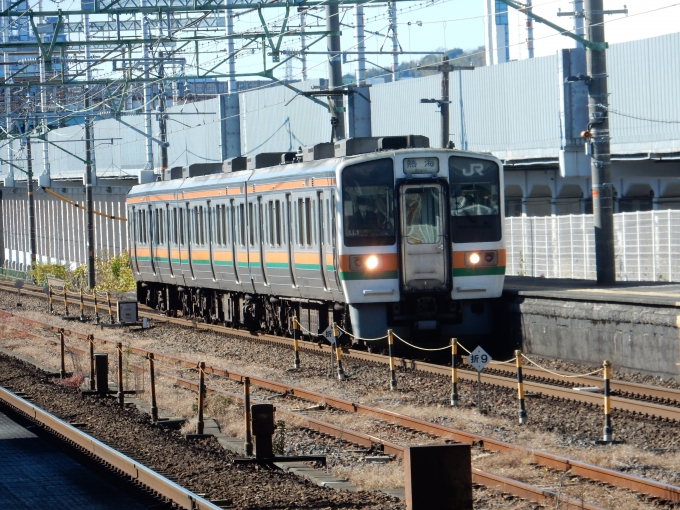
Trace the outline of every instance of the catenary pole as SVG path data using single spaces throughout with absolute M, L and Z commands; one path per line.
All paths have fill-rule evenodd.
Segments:
M 29 238 L 30 262 L 31 268 L 35 268 L 37 256 L 36 229 L 35 206 L 34 198 L 33 177 L 32 159 L 31 138 L 27 133 L 26 140 L 27 174 L 27 189 L 29 212 Z M 29 130 L 27 124 L 26 131 Z
M 94 252 L 95 248 L 94 235 L 93 191 L 92 144 L 92 130 L 90 117 L 87 114 L 84 118 L 85 140 L 86 177 L 85 182 L 86 206 L 87 248 L 88 288 L 95 289 L 95 263 Z M 85 41 L 89 40 L 90 34 L 89 17 L 86 13 L 83 17 Z M 85 90 L 84 107 L 86 113 L 89 113 L 90 103 L 90 90 L 88 85 Z M 85 58 L 87 62 L 90 58 L 90 46 L 85 46 Z M 91 69 L 88 65 L 87 74 L 87 80 L 91 81 Z
M 158 109 L 159 113 L 158 117 L 158 121 L 160 133 L 160 140 L 162 143 L 160 146 L 160 171 L 161 179 L 165 180 L 166 176 L 165 175 L 168 169 L 168 156 L 167 133 L 166 95 L 164 78 L 165 74 L 163 59 L 164 55 L 163 52 L 159 52 L 159 57 L 160 61 L 159 66 L 159 105 Z
M 588 87 L 589 130 L 591 134 L 592 150 L 591 162 L 592 198 L 595 231 L 596 271 L 598 284 L 603 285 L 612 284 L 616 282 L 613 218 L 613 189 L 611 175 L 611 163 L 609 130 L 606 49 L 596 50 L 589 48 L 587 52 L 587 75 L 590 77 Z M 603 0 L 584 0 L 584 6 L 588 41 L 598 43 L 604 43 Z
M 356 47 L 358 52 L 356 74 L 356 82 L 357 86 L 361 86 L 365 85 L 366 77 L 366 59 L 365 52 L 364 11 L 364 7 L 361 5 L 355 5 L 355 29 Z
M 333 91 L 342 88 L 341 44 L 339 35 L 331 35 L 327 37 L 327 48 L 330 53 L 328 63 L 329 90 Z M 335 96 L 329 98 L 329 103 L 331 107 L 331 119 L 334 129 L 333 141 L 339 140 L 345 138 L 344 105 L 343 96 Z M 326 30 L 337 34 L 340 30 L 339 9 L 337 4 L 332 4 L 325 7 L 326 19 Z

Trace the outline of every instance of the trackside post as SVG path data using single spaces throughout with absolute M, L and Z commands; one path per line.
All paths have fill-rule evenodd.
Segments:
M 389 362 L 390 370 L 390 389 L 395 390 L 397 385 L 396 376 L 396 371 L 394 355 L 394 343 L 393 332 L 390 328 L 387 333 L 388 333 Z
M 117 344 L 118 358 L 118 402 L 121 407 L 124 407 L 125 402 L 124 399 L 123 376 L 123 354 L 122 343 L 118 342 Z
M 90 376 L 89 387 L 91 391 L 95 391 L 95 371 L 94 348 L 94 336 L 90 333 L 87 338 L 89 346 L 90 368 Z
M 60 327 L 59 331 L 60 345 L 60 378 L 64 379 L 66 375 L 65 362 L 65 342 L 64 329 Z
M 336 323 L 334 321 L 333 326 L 333 334 L 335 341 L 335 345 L 337 364 L 337 371 L 338 379 L 341 381 L 345 380 L 346 376 L 345 376 L 342 364 L 341 353 L 341 349 L 338 340 L 338 328 Z M 333 348 L 333 346 L 330 347 Z
M 451 362 L 452 372 L 451 374 L 452 380 L 451 406 L 458 406 L 458 376 L 456 364 L 457 358 L 457 341 L 456 337 L 451 339 L 452 355 Z
M 252 456 L 253 452 L 253 446 L 251 434 L 251 422 L 250 389 L 250 381 L 249 377 L 244 377 L 244 399 L 245 433 L 245 440 L 244 447 L 246 456 Z
M 150 375 L 151 397 L 151 416 L 154 423 L 158 421 L 158 409 L 156 400 L 155 381 L 155 377 L 154 356 L 152 352 L 148 354 Z
M 294 346 L 294 369 L 300 369 L 299 343 L 298 336 L 297 332 L 299 328 L 299 323 L 298 325 L 297 317 L 293 314 L 292 321 L 292 327 Z
M 85 322 L 86 320 L 84 313 L 84 300 L 83 291 L 81 287 L 80 292 L 80 314 L 79 319 L 81 322 Z
M 203 409 L 204 405 L 205 383 L 205 362 L 199 362 L 199 378 L 198 401 L 198 417 L 196 433 L 201 436 L 204 432 L 204 422 Z
M 519 411 L 518 412 L 519 420 L 519 424 L 526 424 L 527 420 L 527 415 L 525 407 L 525 403 L 523 383 L 522 366 L 522 350 L 515 350 L 517 372 L 518 390 Z
M 610 395 L 610 374 L 611 364 L 608 360 L 604 360 L 603 365 L 604 391 L 604 419 L 603 442 L 612 442 L 611 410 Z

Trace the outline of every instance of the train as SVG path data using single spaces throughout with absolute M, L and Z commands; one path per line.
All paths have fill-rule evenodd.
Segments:
M 166 314 L 271 334 L 292 335 L 292 317 L 296 316 L 303 334 L 313 339 L 335 322 L 355 344 L 369 345 L 369 340 L 384 337 L 388 329 L 415 345 L 442 345 L 452 337 L 462 338 L 490 333 L 493 305 L 502 293 L 505 271 L 505 254 L 502 214 L 504 208 L 502 163 L 492 155 L 454 149 L 430 148 L 426 136 L 353 138 L 302 148 L 295 152 L 267 153 L 225 161 L 222 173 L 162 180 L 132 187 L 126 199 L 130 256 L 139 301 Z

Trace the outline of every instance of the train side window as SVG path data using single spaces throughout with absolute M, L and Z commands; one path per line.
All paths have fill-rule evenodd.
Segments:
M 335 195 L 332 191 L 330 202 L 330 214 L 331 220 L 330 227 L 331 244 L 335 249 L 336 235 L 336 206 Z
M 177 226 L 178 218 L 177 210 L 174 206 L 172 209 L 172 220 L 171 231 L 171 241 L 173 244 L 177 244 L 178 236 L 178 224 Z
M 204 207 L 200 205 L 199 210 L 200 219 L 199 217 L 200 238 L 200 242 L 201 246 L 206 244 L 205 229 L 205 220 Z
M 227 245 L 228 243 L 227 238 L 228 240 L 227 217 L 227 208 L 225 204 L 219 206 L 221 222 L 222 237 L 223 245 Z
M 304 199 L 298 199 L 298 203 L 297 214 L 298 218 L 297 218 L 298 246 L 304 246 Z
M 245 204 L 239 204 L 239 214 L 240 238 L 240 243 L 239 241 L 240 246 L 246 246 L 246 236 L 245 213 Z
M 310 234 L 308 238 L 308 245 L 317 245 L 317 220 L 315 212 L 316 210 L 316 200 L 307 199 L 307 217 L 309 225 L 308 227 L 308 231 Z
M 159 213 L 159 230 L 160 236 L 159 234 L 160 242 L 161 244 L 165 244 L 165 210 L 160 208 Z
M 249 202 L 248 207 L 248 232 L 249 242 L 250 246 L 254 246 L 255 242 L 254 213 L 254 204 Z
M 282 229 L 281 225 L 282 225 L 281 203 L 278 199 L 275 203 L 275 224 L 276 234 L 275 239 L 277 247 L 282 245 Z
M 184 245 L 185 243 L 185 220 L 184 209 L 179 209 L 179 223 L 178 227 L 179 233 L 179 244 Z

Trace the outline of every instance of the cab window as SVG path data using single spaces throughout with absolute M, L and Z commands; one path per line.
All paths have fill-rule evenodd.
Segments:
M 394 176 L 393 163 L 391 159 L 380 159 L 346 167 L 342 173 L 342 188 L 344 236 L 344 242 L 346 246 L 392 245 L 396 242 L 394 214 Z
M 467 157 L 451 156 L 449 160 L 449 199 L 451 220 L 450 224 L 452 243 L 481 242 L 492 242 L 501 240 L 501 226 L 499 184 L 499 165 L 492 161 Z

